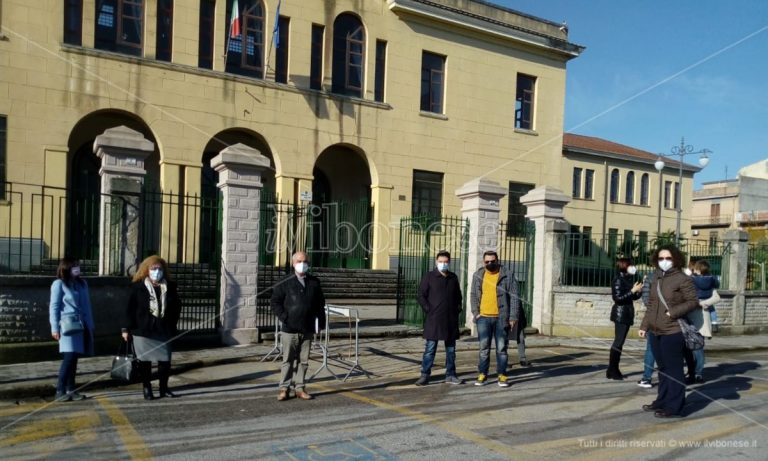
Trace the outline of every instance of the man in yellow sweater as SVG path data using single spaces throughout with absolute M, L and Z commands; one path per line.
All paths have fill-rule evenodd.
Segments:
M 473 319 L 476 324 L 479 342 L 479 353 L 478 376 L 475 385 L 480 386 L 487 384 L 490 361 L 491 337 L 495 339 L 498 384 L 501 388 L 510 386 L 507 374 L 508 358 L 507 350 L 508 342 L 508 333 L 513 327 L 517 320 L 518 292 L 517 283 L 512 272 L 500 265 L 497 253 L 493 251 L 486 251 L 483 256 L 483 262 L 484 266 L 476 271 L 472 280 L 472 292 L 470 301 Z

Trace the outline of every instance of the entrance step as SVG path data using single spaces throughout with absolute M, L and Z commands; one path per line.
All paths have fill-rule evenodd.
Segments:
M 396 305 L 397 285 L 397 272 L 387 270 L 347 269 L 325 268 L 313 268 L 311 273 L 320 279 L 326 299 L 339 303 L 348 300 L 355 300 L 359 302 L 363 300 L 372 305 Z M 284 275 L 283 271 L 262 267 L 259 274 L 258 291 L 262 291 L 278 282 Z

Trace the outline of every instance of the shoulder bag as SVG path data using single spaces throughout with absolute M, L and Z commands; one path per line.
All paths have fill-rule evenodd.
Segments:
M 61 334 L 67 336 L 77 334 L 83 332 L 85 328 L 80 316 L 78 306 L 75 313 L 62 314 L 59 324 Z M 62 300 L 64 295 L 62 291 Z
M 695 326 L 688 322 L 684 316 L 683 318 L 678 318 L 677 320 L 684 338 L 685 347 L 692 351 L 702 349 L 704 348 L 705 342 L 704 336 L 697 330 Z M 661 292 L 660 285 L 657 283 L 657 293 L 668 314 L 669 312 L 669 308 L 664 297 Z

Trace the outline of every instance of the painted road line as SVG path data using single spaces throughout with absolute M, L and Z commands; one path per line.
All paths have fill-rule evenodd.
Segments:
M 112 422 L 120 438 L 127 453 L 130 458 L 143 460 L 152 458 L 149 448 L 144 442 L 142 438 L 134 428 L 124 413 L 108 397 L 99 397 L 95 399 L 104 410 Z

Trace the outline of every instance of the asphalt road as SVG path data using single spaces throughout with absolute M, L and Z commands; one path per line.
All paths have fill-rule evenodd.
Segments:
M 48 459 L 279 460 L 538 460 L 583 459 L 594 460 L 661 459 L 704 460 L 731 457 L 746 460 L 768 460 L 768 353 L 744 352 L 708 357 L 705 384 L 690 387 L 685 419 L 660 420 L 640 410 L 641 405 L 652 401 L 656 391 L 637 388 L 637 372 L 621 383 L 604 379 L 606 353 L 557 347 L 528 349 L 534 368 L 513 368 L 511 388 L 498 388 L 494 378 L 484 387 L 473 386 L 476 352 L 460 352 L 457 367 L 468 383 L 458 386 L 439 383 L 443 369 L 435 367 L 434 384 L 419 389 L 412 384 L 418 375 L 419 355 L 367 356 L 363 363 L 371 377 L 359 375 L 343 383 L 322 373 L 307 389 L 318 397 L 311 401 L 276 401 L 278 363 L 252 361 L 193 370 L 172 378 L 171 384 L 183 397 L 145 402 L 137 385 L 92 393 L 85 402 L 53 403 L 44 401 L 0 402 L 0 459 L 27 460 Z M 639 357 L 625 357 L 623 370 L 640 370 Z

